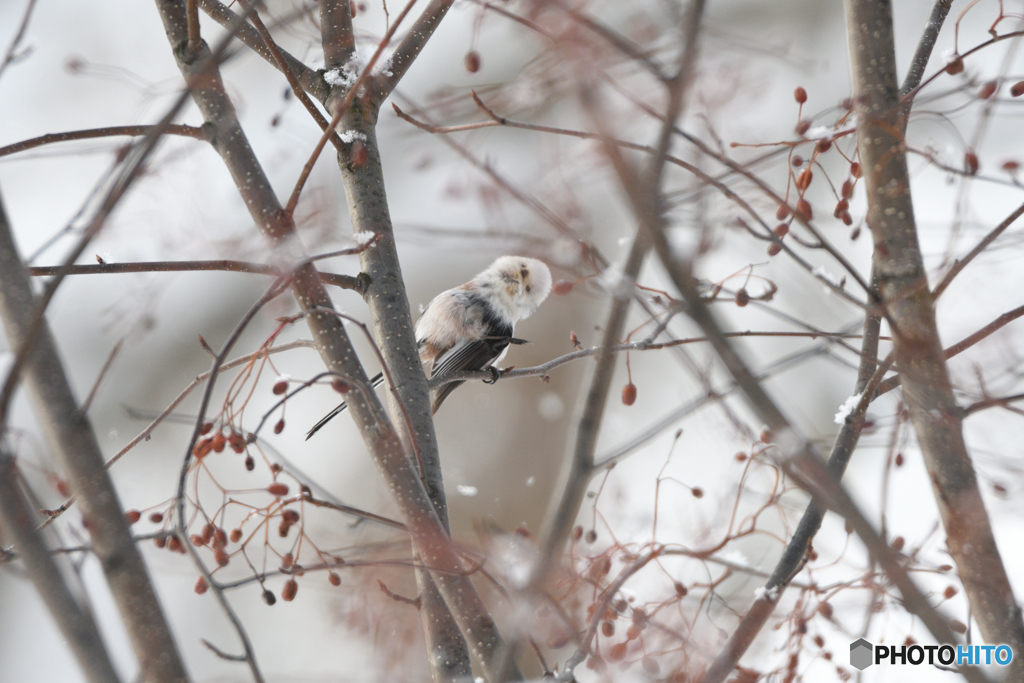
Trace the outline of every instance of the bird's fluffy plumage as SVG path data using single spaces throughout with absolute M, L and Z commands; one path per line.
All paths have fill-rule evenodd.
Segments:
M 503 356 L 513 339 L 514 325 L 535 312 L 551 291 L 551 275 L 546 265 L 539 260 L 517 256 L 502 256 L 469 282 L 439 294 L 428 304 L 416 325 L 416 336 L 419 344 L 421 361 L 427 366 L 431 376 L 466 370 L 480 370 L 489 368 Z M 452 382 L 436 390 L 431 407 L 435 412 L 443 401 L 461 382 Z
M 533 314 L 550 293 L 552 283 L 550 271 L 544 263 L 535 259 L 518 256 L 502 256 L 469 282 L 438 294 L 425 308 L 415 327 L 420 357 L 431 377 L 459 371 L 487 369 L 500 360 L 511 343 L 523 343 L 513 337 L 515 324 Z M 435 413 L 443 401 L 462 381 L 448 383 L 435 391 L 432 400 L 432 409 Z M 307 435 L 307 439 L 328 421 L 345 408 L 344 402 L 314 426 Z M 381 382 L 379 375 L 374 381 L 374 387 Z

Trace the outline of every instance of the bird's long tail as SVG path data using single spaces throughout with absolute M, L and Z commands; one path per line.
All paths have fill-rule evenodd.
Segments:
M 306 440 L 310 439 L 311 437 L 327 423 L 336 416 L 347 409 L 347 403 L 343 402 L 318 421 L 309 431 L 306 436 Z M 384 379 L 383 373 L 380 373 L 370 380 L 370 385 L 375 388 L 382 384 Z

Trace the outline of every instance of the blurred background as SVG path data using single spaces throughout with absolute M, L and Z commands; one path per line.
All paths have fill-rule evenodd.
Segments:
M 637 604 L 654 599 L 675 581 L 701 588 L 663 614 L 687 639 L 685 662 L 713 656 L 771 569 L 807 498 L 778 481 L 773 467 L 749 464 L 761 429 L 739 399 L 705 400 L 730 386 L 708 350 L 693 344 L 621 357 L 598 447 L 598 462 L 614 456 L 617 465 L 595 480 L 579 523 L 597 539 L 574 550 L 580 567 L 610 546 L 639 547 L 653 540 L 690 551 L 714 546 L 743 519 L 756 519 L 756 532 L 734 538 L 708 562 L 673 556 L 627 585 Z M 545 207 L 614 263 L 623 262 L 636 226 L 597 142 L 498 127 L 441 137 L 415 128 L 383 107 L 378 130 L 393 222 L 413 312 L 437 293 L 471 278 L 500 254 L 517 253 L 545 259 L 558 280 L 594 275 L 575 242 L 507 190 L 512 186 Z M 69 277 L 47 315 L 79 397 L 88 395 L 115 347 L 120 345 L 88 411 L 108 457 L 119 451 L 211 364 L 198 336 L 216 349 L 271 281 L 244 273 L 143 273 Z M 342 570 L 340 588 L 311 571 L 293 602 L 265 605 L 253 572 L 276 569 L 281 559 L 253 541 L 250 567 L 237 560 L 217 576 L 247 582 L 229 594 L 270 681 L 427 680 L 415 610 L 382 594 L 376 580 L 406 597 L 416 592 L 409 570 L 378 561 L 409 560 L 402 537 L 370 522 L 304 507 L 305 544 L 369 567 Z M 724 1 L 708 6 L 698 68 L 682 127 L 745 164 L 781 147 L 745 147 L 794 139 L 798 118 L 839 131 L 850 86 L 843 13 L 838 3 Z M 30 18 L 20 57 L 0 75 L 0 146 L 52 132 L 157 122 L 182 85 L 155 9 L 147 3 L 42 1 Z M 486 546 L 519 527 L 538 534 L 560 488 L 593 360 L 562 365 L 541 379 L 466 384 L 446 402 L 436 419 L 454 536 L 468 547 Z M 543 3 L 457 3 L 392 97 L 403 110 L 442 126 L 486 120 L 469 96 L 472 88 L 502 117 L 550 126 L 591 129 L 576 88 L 581 73 L 601 72 L 629 94 L 659 108 L 662 95 L 639 68 L 612 51 L 573 60 L 515 14 L 558 36 L 568 18 Z M 1020 104 L 1005 92 L 1024 72 L 1016 41 L 1004 41 L 969 57 L 964 74 L 939 78 L 922 91 L 908 132 L 918 224 L 928 267 L 937 274 L 1021 202 L 1020 186 L 1002 165 L 1021 157 Z M 168 137 L 82 261 L 225 259 L 274 263 L 219 159 L 203 142 Z M 733 330 L 859 331 L 862 312 L 737 226 L 737 206 L 672 169 L 672 221 L 681 247 L 707 240 L 698 275 L 733 292 L 745 285 L 754 297 L 775 287 L 774 298 L 741 308 L 725 300 L 714 308 Z M 350 420 L 338 418 L 307 443 L 304 432 L 339 401 L 329 386 L 317 386 L 288 400 L 281 434 L 264 429 L 254 472 L 229 450 L 209 460 L 192 493 L 208 512 L 230 503 L 228 517 L 241 526 L 248 506 L 268 504 L 269 463 L 280 463 L 296 482 L 315 482 L 317 494 L 388 517 L 398 515 Z M 849 642 L 862 635 L 881 643 L 928 636 L 890 597 L 872 593 L 867 555 L 838 519 L 828 518 L 814 545 L 820 558 L 797 581 L 825 586 L 811 597 L 793 589 L 748 657 L 767 670 L 784 665 L 803 611 L 829 599 L 837 616 L 812 620 L 823 646 L 808 645 L 798 672 L 808 681 L 840 680 Z M 845 483 L 890 537 L 902 536 L 923 569 L 916 577 L 950 616 L 969 622 L 965 601 L 940 595 L 956 578 L 936 568 L 948 562 L 928 480 L 893 395 L 878 402 Z M 0 191 L 25 261 L 56 265 L 73 242 L 125 137 L 48 145 L 0 159 Z M 857 354 L 823 339 L 779 337 L 736 340 L 791 419 L 826 452 L 838 427 L 833 416 L 853 391 Z M 282 198 L 287 195 L 320 134 L 276 70 L 243 48 L 223 67 L 228 89 L 251 141 Z M 212 597 L 192 591 L 198 574 L 189 557 L 143 542 L 145 557 L 192 675 L 197 682 L 249 680 L 243 666 L 218 658 L 201 641 L 236 653 L 237 639 Z M 0 681 L 77 681 L 81 674 L 33 587 L 15 563 L 0 568 Z M 991 409 L 970 418 L 967 434 L 1011 580 L 1024 591 L 1019 414 Z M 944 294 L 937 311 L 944 344 L 956 342 L 1021 303 L 1020 232 L 1012 229 Z M 163 529 L 148 517 L 170 505 L 199 392 L 111 469 L 125 508 L 143 511 L 138 534 Z M 512 348 L 503 364 L 530 367 L 572 351 L 571 333 L 588 347 L 599 343 L 614 276 L 586 278 L 515 329 L 532 344 Z M 348 211 L 333 154 L 322 155 L 296 213 L 302 240 L 310 254 L 352 246 Z M 1012 324 L 949 365 L 965 402 L 1021 391 L 1020 331 Z M 676 4 L 588 2 L 587 11 L 667 64 L 678 47 Z M 11 421 L 15 451 L 42 508 L 64 502 L 57 473 L 22 396 Z M 264 16 L 279 42 L 308 65 L 320 68 L 314 3 L 270 1 Z M 270 387 L 280 376 L 301 382 L 324 369 L 312 348 L 276 354 L 251 389 L 241 424 L 251 430 L 277 400 Z M 870 235 L 862 225 L 863 197 L 855 195 L 852 227 L 828 216 L 836 198 L 820 180 L 810 192 L 821 229 L 863 275 L 869 271 Z M 135 673 L 135 662 L 95 561 L 74 553 L 68 560 L 80 576 L 126 681 Z M 652 145 L 658 124 L 623 98 L 607 97 L 606 112 L 620 138 Z M 895 4 L 898 65 L 905 71 L 932 5 L 914 0 Z M 259 314 L 235 348 L 235 356 L 255 352 L 296 305 L 284 296 Z M 960 53 L 984 41 L 999 9 L 995 1 L 979 3 L 959 24 Z M 386 28 L 384 6 L 359 2 L 355 23 L 367 57 Z M 787 187 L 787 150 L 750 167 L 782 195 Z M 0 47 L 10 44 L 24 15 L 26 2 L 0 2 Z M 51 542 L 70 548 L 87 539 L 73 508 L 53 529 Z M 930 668 L 872 668 L 862 681 L 935 680 Z M 953 20 L 966 3 L 956 2 L 926 74 L 938 73 L 953 44 Z M 338 309 L 365 320 L 366 308 L 356 292 L 332 290 Z M 835 154 L 820 159 L 822 173 L 839 186 L 849 164 Z M 970 182 L 940 166 L 961 169 L 968 148 L 982 160 L 979 176 Z M 776 206 L 743 181 L 734 184 L 770 221 Z M 658 266 L 648 265 L 639 282 L 655 291 L 671 287 Z M 842 278 L 841 268 L 820 250 L 805 250 L 809 263 Z M 672 152 L 712 173 L 719 169 L 679 141 Z M 322 261 L 322 270 L 356 275 L 355 256 Z M 633 341 L 650 334 L 649 317 L 633 308 Z M 977 89 L 992 78 L 1006 84 L 992 100 L 978 100 Z M 276 343 L 310 338 L 301 323 L 284 328 Z M 696 328 L 679 318 L 667 330 L 673 339 L 697 335 Z M 378 370 L 364 338 L 351 332 L 371 375 Z M 658 677 L 635 666 L 614 675 L 617 681 Z M 630 380 L 638 387 L 636 403 L 627 407 L 617 397 Z M 663 674 L 672 670 L 677 644 L 661 646 Z M 494 557 L 494 571 L 515 574 L 515 561 Z M 187 106 L 179 122 L 200 125 L 196 108 Z M 792 93 L 798 85 L 809 97 L 800 114 Z M 231 382 L 226 375 L 215 392 L 215 407 Z M 210 43 L 221 29 L 202 17 Z M 582 613 L 588 600 L 580 596 L 566 607 Z M 279 554 L 296 541 L 268 540 Z M 479 56 L 479 71 L 466 70 L 469 53 Z M 835 144 L 852 155 L 852 135 Z M 1010 16 L 999 31 L 1019 28 Z M 554 648 L 556 662 L 572 651 Z

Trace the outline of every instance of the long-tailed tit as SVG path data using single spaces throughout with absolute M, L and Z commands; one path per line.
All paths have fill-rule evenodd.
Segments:
M 425 308 L 415 327 L 420 358 L 431 377 L 466 370 L 482 370 L 490 368 L 504 356 L 510 344 L 520 344 L 525 342 L 513 337 L 514 324 L 533 314 L 549 294 L 552 284 L 551 275 L 547 266 L 539 260 L 517 256 L 502 256 L 467 283 L 440 293 Z M 452 381 L 433 391 L 432 410 L 435 414 L 441 404 L 462 381 Z M 306 438 L 310 437 L 336 415 L 346 409 L 347 405 L 342 403 L 312 427 Z M 374 387 L 384 381 L 381 374 L 371 380 Z

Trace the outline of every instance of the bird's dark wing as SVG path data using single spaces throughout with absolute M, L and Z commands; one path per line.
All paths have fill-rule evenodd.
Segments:
M 470 342 L 465 342 L 457 345 L 438 359 L 433 366 L 431 376 L 436 377 L 455 372 L 466 370 L 482 370 L 488 368 L 495 362 L 512 340 L 511 336 L 494 336 Z M 436 413 L 441 404 L 463 381 L 453 381 L 438 389 L 432 402 L 432 412 Z
M 310 438 L 329 421 L 342 412 L 347 409 L 347 403 L 343 402 L 335 408 L 315 424 L 309 431 L 306 436 L 306 441 Z M 383 373 L 380 373 L 370 380 L 370 385 L 375 388 L 383 382 Z

